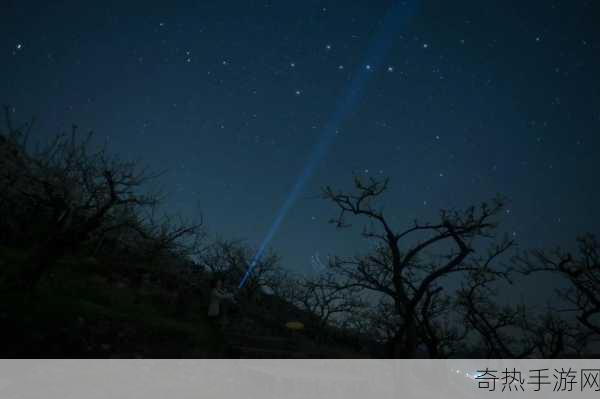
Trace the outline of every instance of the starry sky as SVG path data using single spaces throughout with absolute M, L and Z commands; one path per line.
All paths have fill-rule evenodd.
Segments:
M 92 129 L 119 156 L 135 159 L 157 170 L 167 170 L 159 182 L 169 194 L 165 207 L 190 218 L 201 214 L 212 234 L 245 239 L 259 247 L 323 135 L 323 131 L 357 75 L 369 75 L 362 91 L 337 127 L 335 137 L 270 243 L 290 269 L 309 273 L 331 254 L 347 255 L 364 245 L 355 232 L 340 232 L 326 222 L 337 213 L 332 205 L 319 198 L 320 186 L 350 187 L 352 175 L 390 177 L 390 189 L 383 202 L 387 213 L 399 230 L 414 220 L 433 218 L 442 207 L 467 207 L 503 193 L 511 202 L 502 218 L 502 230 L 515 237 L 523 248 L 568 245 L 578 233 L 597 232 L 600 219 L 600 188 L 597 175 L 600 144 L 600 2 L 590 0 L 469 1 L 413 0 L 390 38 L 391 47 L 381 65 L 371 66 L 366 58 L 390 9 L 396 2 L 390 0 L 306 1 L 54 1 L 3 0 L 0 16 L 0 101 L 12 105 L 16 120 L 38 119 L 35 137 L 42 140 L 75 123 L 84 130 Z

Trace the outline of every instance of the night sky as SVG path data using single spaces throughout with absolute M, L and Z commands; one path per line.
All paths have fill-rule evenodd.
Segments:
M 159 182 L 169 194 L 166 209 L 193 218 L 201 213 L 211 233 L 260 245 L 313 154 L 334 114 L 343 104 L 357 77 L 366 81 L 353 106 L 347 107 L 332 142 L 269 245 L 281 254 L 286 268 L 306 272 L 319 267 L 313 260 L 332 254 L 347 255 L 364 245 L 355 232 L 340 232 L 326 222 L 337 213 L 333 205 L 319 198 L 321 186 L 350 187 L 352 175 L 390 177 L 390 189 L 385 198 L 385 209 L 400 230 L 415 219 L 428 220 L 442 207 L 467 207 L 503 193 L 511 202 L 502 219 L 503 230 L 514 236 L 523 248 L 569 245 L 580 232 L 598 232 L 600 195 L 597 173 L 600 143 L 600 1 L 406 1 L 406 14 L 397 19 L 389 51 L 381 65 L 369 65 L 368 54 L 380 38 L 377 33 L 394 2 L 373 0 L 333 1 L 136 1 L 104 2 L 3 0 L 0 11 L 0 101 L 14 106 L 15 120 L 38 119 L 34 138 L 44 139 L 77 123 L 82 130 L 92 129 L 119 156 L 138 160 L 156 170 L 168 170 Z

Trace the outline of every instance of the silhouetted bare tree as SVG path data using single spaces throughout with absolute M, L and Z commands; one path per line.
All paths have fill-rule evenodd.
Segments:
M 473 243 L 477 238 L 493 238 L 492 233 L 497 225 L 494 219 L 504 207 L 503 199 L 497 198 L 490 204 L 483 203 L 480 207 L 471 207 L 463 211 L 442 210 L 437 223 L 421 223 L 416 220 L 411 227 L 396 231 L 382 210 L 375 207 L 374 203 L 387 189 L 388 180 L 378 180 L 373 178 L 366 180 L 355 177 L 355 193 L 338 192 L 329 187 L 324 188 L 324 197 L 334 203 L 339 209 L 338 217 L 332 221 L 339 227 L 345 227 L 348 215 L 361 217 L 370 223 L 370 227 L 363 230 L 363 236 L 378 243 L 375 249 L 366 254 L 348 258 L 335 257 L 329 265 L 337 278 L 336 286 L 340 289 L 359 289 L 387 297 L 392 305 L 397 321 L 391 341 L 392 355 L 400 357 L 414 357 L 417 353 L 417 347 L 422 341 L 419 337 L 420 328 L 425 332 L 433 327 L 431 317 L 439 312 L 432 305 L 436 296 L 440 294 L 442 287 L 439 283 L 444 277 L 461 272 L 472 272 L 485 266 L 477 262 L 467 262 L 474 252 Z M 443 340 L 442 336 L 434 336 L 430 330 L 429 339 L 430 343 Z M 434 258 L 430 252 L 435 249 L 442 253 Z
M 556 309 L 550 308 L 546 312 L 541 314 L 536 317 L 528 317 L 523 327 L 527 331 L 529 332 L 536 351 L 536 356 L 542 358 L 557 358 L 567 356 L 582 357 L 586 355 L 587 345 L 589 338 L 588 334 L 581 331 L 580 327 L 558 315 Z
M 232 288 L 238 286 L 242 278 L 245 274 L 256 252 L 242 241 L 234 240 L 217 239 L 205 247 L 202 252 L 198 257 L 199 264 L 212 273 L 216 275 L 222 276 L 227 286 Z M 281 281 L 282 272 L 280 267 L 278 255 L 272 251 L 267 253 L 259 259 L 245 283 L 241 294 L 251 297 L 260 290 L 266 287 L 272 288 Z
M 530 306 L 509 304 L 499 305 L 497 299 L 497 291 L 490 286 L 497 282 L 495 278 L 478 274 L 473 274 L 458 292 L 457 306 L 463 317 L 464 323 L 471 331 L 475 332 L 480 345 L 474 348 L 478 356 L 492 358 L 557 358 L 566 354 L 575 355 L 581 355 L 584 351 L 586 337 L 582 336 L 575 326 L 559 316 L 555 309 L 549 309 L 545 312 L 537 312 Z
M 465 344 L 464 342 L 469 330 L 463 326 L 457 324 L 453 318 L 454 298 L 443 291 L 441 287 L 437 287 L 427 291 L 425 298 L 420 308 L 419 323 L 421 338 L 427 350 L 429 357 L 434 358 L 447 358 L 458 354 L 464 351 Z
M 578 246 L 576 251 L 570 251 L 559 248 L 549 251 L 535 250 L 515 258 L 521 272 L 527 275 L 543 272 L 556 274 L 564 278 L 567 287 L 558 289 L 559 297 L 566 302 L 566 307 L 557 311 L 574 314 L 579 323 L 584 327 L 585 331 L 579 331 L 578 342 L 589 342 L 600 339 L 600 243 L 594 235 L 586 234 L 577 239 Z
M 521 328 L 524 324 L 526 319 L 525 306 L 499 305 L 495 301 L 496 291 L 491 285 L 497 281 L 497 275 L 490 273 L 476 271 L 469 273 L 469 277 L 458 292 L 457 304 L 464 318 L 464 323 L 477 333 L 477 337 L 482 347 L 478 349 L 480 356 L 490 358 L 523 358 L 531 355 L 535 348 L 530 339 Z
M 327 272 L 325 272 L 312 277 L 294 277 L 285 275 L 278 284 L 275 294 L 283 298 L 303 311 L 308 312 L 316 318 L 317 322 L 317 329 L 324 332 L 327 326 L 342 326 L 349 315 L 362 309 L 366 306 L 358 294 L 359 289 L 341 289 L 336 286 L 335 276 Z
M 12 231 L 16 238 L 30 247 L 31 257 L 19 281 L 27 289 L 33 289 L 42 276 L 66 253 L 79 251 L 84 244 L 117 230 L 132 229 L 147 237 L 152 236 L 153 244 L 174 249 L 181 239 L 199 233 L 200 225 L 175 225 L 163 223 L 159 226 L 139 216 L 145 208 L 154 209 L 159 200 L 158 194 L 149 191 L 145 184 L 156 175 L 151 175 L 134 162 L 124 161 L 107 153 L 106 148 L 94 145 L 91 133 L 81 137 L 74 125 L 70 134 L 60 134 L 47 144 L 32 150 L 27 144 L 28 128 L 14 128 L 9 110 L 6 106 L 5 111 L 7 132 L 3 136 L 2 147 L 12 156 L 3 158 L 0 169 L 0 194 L 4 215 L 13 221 L 13 227 L 22 227 Z M 7 214 L 11 210 L 15 210 L 16 214 Z

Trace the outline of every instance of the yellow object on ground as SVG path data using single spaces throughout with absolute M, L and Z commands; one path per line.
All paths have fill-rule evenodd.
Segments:
M 301 330 L 304 328 L 304 324 L 302 322 L 296 321 L 291 321 L 286 323 L 286 328 L 290 329 L 291 330 Z

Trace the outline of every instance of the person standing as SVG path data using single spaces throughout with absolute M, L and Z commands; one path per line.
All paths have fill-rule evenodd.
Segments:
M 226 324 L 226 307 L 223 302 L 228 300 L 233 301 L 234 299 L 233 295 L 226 292 L 223 288 L 223 280 L 220 278 L 215 278 L 211 283 L 211 289 L 209 298 L 208 315 L 209 319 L 213 320 L 214 323 L 221 328 Z

